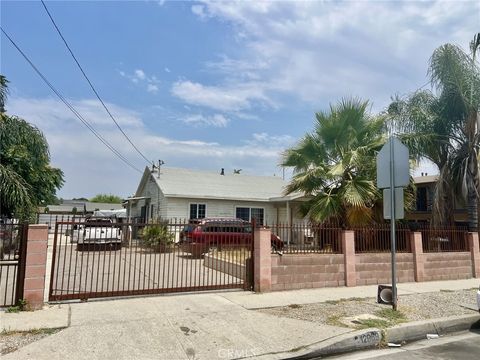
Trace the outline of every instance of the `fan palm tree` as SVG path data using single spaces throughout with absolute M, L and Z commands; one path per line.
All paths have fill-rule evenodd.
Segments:
M 301 206 L 302 215 L 306 216 L 315 221 L 322 222 L 336 217 L 347 225 L 357 225 L 369 222 L 373 217 L 373 207 L 380 196 L 375 184 L 375 157 L 377 152 L 385 142 L 384 130 L 385 122 L 383 117 L 373 117 L 367 112 L 368 102 L 355 99 L 343 100 L 328 111 L 316 113 L 316 118 L 314 130 L 303 137 L 298 144 L 287 150 L 283 155 L 282 167 L 294 167 L 294 174 L 286 190 L 287 194 L 298 192 L 305 194 L 309 199 Z
M 404 132 L 402 138 L 417 157 L 427 157 L 439 167 L 439 177 L 435 193 L 433 219 L 436 224 L 449 224 L 453 222 L 453 214 L 455 194 L 460 194 L 467 204 L 469 229 L 476 232 L 478 228 L 478 149 L 479 145 L 478 124 L 478 112 L 480 105 L 480 72 L 475 60 L 475 54 L 480 42 L 477 35 L 473 43 L 471 57 L 456 45 L 448 44 L 441 46 L 435 50 L 430 60 L 429 71 L 431 82 L 436 90 L 436 95 L 428 91 L 417 92 L 403 100 L 397 98 L 389 107 L 389 112 L 395 120 L 396 127 Z

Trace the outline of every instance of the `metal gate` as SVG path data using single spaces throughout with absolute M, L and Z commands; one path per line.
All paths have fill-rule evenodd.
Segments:
M 23 296 L 23 289 L 25 273 L 25 266 L 28 224 L 17 224 L 6 222 L 9 220 L 0 222 L 0 307 L 11 306 L 16 305 Z
M 107 219 L 91 219 L 83 222 L 71 221 L 56 222 L 53 246 L 49 299 L 53 301 L 152 294 L 240 288 L 251 289 L 253 268 L 252 255 L 253 244 L 251 227 L 249 223 L 233 224 L 224 223 L 210 224 L 174 221 L 158 223 L 125 223 L 111 222 Z

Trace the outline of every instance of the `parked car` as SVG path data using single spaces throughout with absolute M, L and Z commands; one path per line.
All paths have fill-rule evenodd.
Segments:
M 185 252 L 188 252 L 197 257 L 207 252 L 213 247 L 219 248 L 239 246 L 251 245 L 252 241 L 252 229 L 251 224 L 241 219 L 233 218 L 206 218 L 202 219 L 194 219 L 183 229 L 180 235 L 180 240 Z M 276 235 L 271 233 L 271 247 L 276 250 L 281 250 L 284 245 L 283 241 Z
M 109 247 L 117 249 L 121 248 L 121 230 L 110 218 L 87 218 L 84 223 L 74 226 L 72 237 L 72 241 L 77 243 L 77 250 L 84 250 L 86 245 L 96 245 L 100 244 L 109 245 Z

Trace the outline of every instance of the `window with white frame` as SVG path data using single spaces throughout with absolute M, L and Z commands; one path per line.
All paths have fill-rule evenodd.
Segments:
M 255 219 L 256 223 L 259 224 L 263 225 L 264 223 L 264 209 L 262 208 L 239 207 L 238 207 L 236 207 L 236 217 L 249 222 Z
M 194 219 L 205 218 L 206 216 L 206 204 L 198 204 L 194 203 L 196 204 L 190 204 L 190 219 Z

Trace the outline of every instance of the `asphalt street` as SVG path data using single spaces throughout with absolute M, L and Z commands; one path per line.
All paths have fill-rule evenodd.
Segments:
M 400 348 L 392 348 L 353 353 L 340 356 L 330 357 L 330 359 L 355 360 L 369 359 L 374 360 L 381 360 L 385 359 L 392 360 L 410 360 L 414 359 L 425 360 L 478 360 L 480 357 L 480 329 L 474 331 L 464 332 L 429 340 L 423 340 L 409 344 Z

